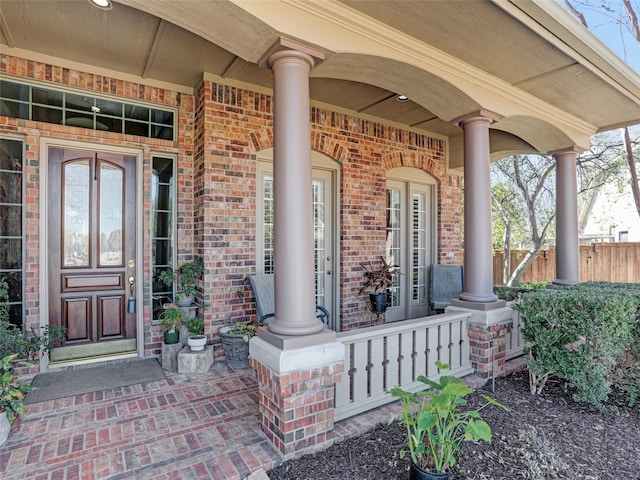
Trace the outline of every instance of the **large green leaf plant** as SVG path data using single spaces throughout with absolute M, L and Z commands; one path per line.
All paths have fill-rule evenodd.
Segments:
M 465 397 L 472 393 L 472 389 L 462 383 L 460 378 L 442 375 L 437 383 L 423 376 L 417 378 L 429 389 L 413 393 L 396 386 L 388 392 L 401 400 L 403 407 L 401 419 L 407 430 L 407 444 L 412 462 L 419 467 L 437 473 L 443 473 L 450 470 L 456 463 L 456 456 L 463 441 L 474 441 L 481 440 L 491 443 L 491 428 L 481 417 L 479 411 L 491 404 L 506 409 L 506 407 L 488 396 L 483 396 L 488 402 L 475 410 L 464 410 L 460 408 L 467 404 Z M 438 361 L 435 366 L 441 371 L 449 369 L 449 365 Z M 403 449 L 400 453 L 401 458 L 407 454 Z

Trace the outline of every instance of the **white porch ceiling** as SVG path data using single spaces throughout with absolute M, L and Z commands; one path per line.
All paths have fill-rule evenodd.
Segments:
M 256 64 L 259 58 L 282 34 L 323 49 L 328 59 L 311 74 L 311 100 L 391 122 L 447 136 L 459 135 L 460 129 L 450 122 L 456 113 L 475 106 L 472 87 L 469 98 L 457 95 L 459 86 L 446 93 L 439 83 L 440 78 L 418 65 L 388 64 L 388 72 L 366 72 L 367 57 L 350 52 L 346 38 L 361 39 L 365 27 L 380 25 L 387 32 L 394 32 L 405 44 L 432 50 L 465 66 L 470 86 L 492 79 L 511 95 L 521 94 L 538 102 L 531 110 L 547 105 L 566 113 L 578 131 L 599 130 L 640 122 L 640 77 L 627 69 L 585 31 L 583 35 L 552 18 L 543 2 L 514 2 L 503 0 L 449 1 L 355 0 L 300 2 L 296 0 L 250 2 L 243 0 L 118 0 L 109 12 L 95 8 L 86 0 L 0 0 L 0 50 L 20 56 L 45 56 L 107 70 L 191 89 L 202 79 L 203 73 L 268 89 L 272 87 L 271 73 Z M 494 128 L 520 136 L 541 151 L 567 141 L 557 134 L 552 145 L 548 134 L 536 136 L 534 123 L 520 128 L 513 119 Z M 342 25 L 332 10 L 350 13 L 355 25 Z M 396 102 L 395 93 L 409 94 L 413 102 Z M 295 12 L 296 18 L 284 16 L 279 12 Z M 377 41 L 373 32 L 369 41 Z

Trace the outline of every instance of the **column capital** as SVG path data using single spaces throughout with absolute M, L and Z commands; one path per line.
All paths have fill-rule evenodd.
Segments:
M 298 53 L 300 58 L 304 58 L 310 65 L 311 70 L 325 60 L 325 54 L 318 49 L 303 44 L 291 39 L 284 37 L 280 37 L 262 56 L 258 61 L 258 65 L 264 68 L 271 69 L 273 62 L 272 56 L 279 52 L 289 52 L 293 55 L 294 51 Z M 279 57 L 284 56 L 287 54 L 279 55 Z
M 565 148 L 548 152 L 548 154 L 556 158 L 559 156 L 561 156 L 569 154 L 575 154 L 575 156 L 585 151 L 586 150 L 575 146 Z
M 482 109 L 477 111 L 466 114 L 456 118 L 450 122 L 462 127 L 466 124 L 473 121 L 483 120 L 488 122 L 489 124 L 494 123 L 502 119 L 504 117 L 494 112 Z

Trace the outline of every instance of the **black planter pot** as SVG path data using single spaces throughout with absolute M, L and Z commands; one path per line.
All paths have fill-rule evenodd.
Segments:
M 425 470 L 411 462 L 410 473 L 409 480 L 449 480 L 451 476 L 451 472 L 440 473 L 436 473 Z
M 373 293 L 369 295 L 370 299 L 371 308 L 373 313 L 383 313 L 386 311 L 388 298 L 387 293 L 383 293 L 373 294 Z

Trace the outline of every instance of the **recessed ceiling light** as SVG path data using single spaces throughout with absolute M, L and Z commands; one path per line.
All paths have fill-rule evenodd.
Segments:
M 408 101 L 408 97 L 404 95 L 399 95 L 396 97 L 397 101 L 402 101 L 400 102 Z
M 110 10 L 113 6 L 111 2 L 111 0 L 88 0 L 91 4 L 101 9 L 108 10 Z

